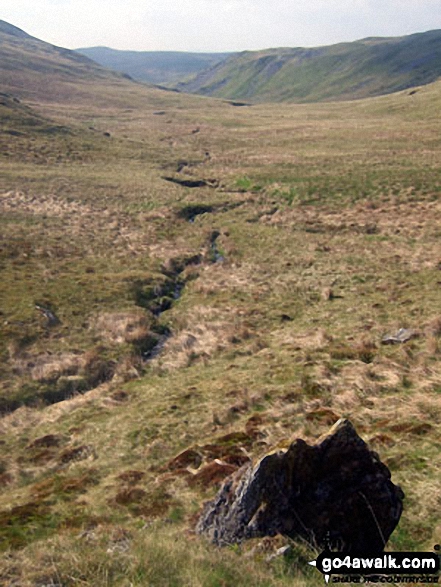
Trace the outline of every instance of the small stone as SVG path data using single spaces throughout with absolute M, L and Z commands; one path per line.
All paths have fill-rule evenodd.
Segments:
M 270 562 L 275 559 L 282 557 L 282 556 L 286 556 L 292 552 L 292 548 L 289 544 L 280 548 L 274 553 L 266 557 L 266 562 Z
M 401 328 L 395 334 L 391 334 L 387 335 L 383 338 L 381 342 L 385 345 L 396 344 L 402 344 L 410 340 L 419 336 L 419 334 L 416 330 Z

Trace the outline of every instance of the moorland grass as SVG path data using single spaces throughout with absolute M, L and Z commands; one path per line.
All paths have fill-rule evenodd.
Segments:
M 234 108 L 220 101 L 163 93 L 120 82 L 111 89 L 98 81 L 78 88 L 66 103 L 33 98 L 31 117 L 69 130 L 46 137 L 17 119 L 12 123 L 24 136 L 7 135 L 7 155 L 2 149 L 1 218 L 1 397 L 10 407 L 0 422 L 2 441 L 0 514 L 5 523 L 2 532 L 4 554 L 0 574 L 4 584 L 165 585 L 315 585 L 319 579 L 304 563 L 310 552 L 294 544 L 295 557 L 266 562 L 266 554 L 246 555 L 247 546 L 219 551 L 190 533 L 199 509 L 216 492 L 217 484 L 200 485 L 189 482 L 196 469 L 177 476 L 168 463 L 185 449 L 213 445 L 226 452 L 225 435 L 235 432 L 235 448 L 254 459 L 298 436 L 312 443 L 339 417 L 348 417 L 387 464 L 406 495 L 403 517 L 387 548 L 430 550 L 439 539 L 439 438 L 441 422 L 439 323 L 440 122 L 435 116 L 441 98 L 439 83 L 408 94 L 344 104 Z M 164 284 L 179 277 L 182 286 L 167 311 L 155 318 L 149 309 L 152 290 L 167 296 Z M 160 354 L 145 362 L 142 342 L 153 333 L 171 331 Z M 418 336 L 402 346 L 382 346 L 382 337 L 403 327 L 415 329 Z M 171 173 L 183 177 L 218 181 L 217 187 L 185 188 L 162 179 Z M 34 305 L 47 305 L 61 322 L 51 327 Z M 67 400 L 54 403 L 50 398 L 62 384 L 71 386 Z M 224 259 L 217 263 L 212 254 L 213 234 Z M 189 222 L 182 210 L 204 209 Z M 88 390 L 71 388 L 81 378 L 89 382 Z M 25 157 L 31 144 L 39 157 Z M 192 163 L 178 173 L 181 161 Z M 268 543 L 269 553 L 281 545 Z M 160 106 L 166 115 L 153 114 Z

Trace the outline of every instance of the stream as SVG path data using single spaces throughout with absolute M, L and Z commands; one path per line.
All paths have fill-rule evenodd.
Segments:
M 135 293 L 138 305 L 150 311 L 157 321 L 166 311 L 171 309 L 174 303 L 180 299 L 186 284 L 186 280 L 182 278 L 182 274 L 187 267 L 200 265 L 204 262 L 204 258 L 213 264 L 225 262 L 225 257 L 219 249 L 217 241 L 221 234 L 218 230 L 213 230 L 208 241 L 206 255 L 194 255 L 185 259 L 176 259 L 171 262 L 172 270 L 163 270 L 163 274 L 169 279 L 160 286 L 156 286 L 145 291 L 140 287 Z M 156 344 L 150 349 L 141 353 L 145 363 L 149 363 L 162 352 L 167 341 L 172 335 L 170 327 L 158 325 L 160 333 Z M 205 214 L 213 211 L 213 207 L 204 205 L 186 206 L 179 214 L 192 224 L 198 215 Z

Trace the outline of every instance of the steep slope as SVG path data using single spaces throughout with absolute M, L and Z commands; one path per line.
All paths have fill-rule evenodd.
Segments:
M 126 51 L 116 50 L 106 47 L 79 48 L 77 52 L 88 57 L 103 66 L 128 74 L 134 79 L 155 84 L 164 84 L 175 83 L 190 75 L 194 75 L 223 61 L 232 54 L 224 53 L 207 53 Z
M 57 47 L 37 39 L 8 23 L 0 20 L 0 71 L 2 90 L 20 97 L 43 98 L 51 93 L 53 98 L 58 92 L 69 93 L 67 85 L 82 82 L 94 82 L 98 80 L 110 82 L 118 81 L 122 76 L 107 70 L 86 57 L 64 48 Z
M 246 99 L 258 102 L 271 101 L 306 102 L 362 98 L 391 93 L 404 89 L 433 82 L 441 76 L 441 31 L 436 30 L 398 38 L 369 38 L 356 42 L 316 48 L 292 48 L 272 49 L 256 52 L 245 52 L 234 56 L 204 72 L 191 81 L 177 86 L 182 91 L 232 99 Z

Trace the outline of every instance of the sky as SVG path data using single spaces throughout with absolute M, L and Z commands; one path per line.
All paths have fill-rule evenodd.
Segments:
M 105 46 L 123 50 L 154 51 L 163 50 L 207 52 L 254 50 L 275 47 L 304 47 L 326 45 L 373 36 L 398 36 L 435 29 L 441 29 L 441 0 L 2 0 L 0 7 L 0 18 L 47 42 L 71 49 L 95 46 Z

